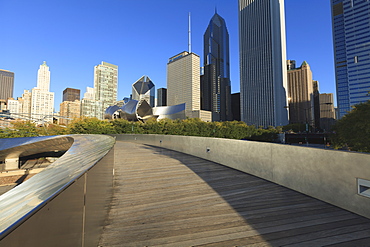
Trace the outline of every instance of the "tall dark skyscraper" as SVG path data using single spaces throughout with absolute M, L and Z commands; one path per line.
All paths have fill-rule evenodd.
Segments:
M 339 118 L 343 117 L 350 110 L 353 105 L 370 100 L 370 82 L 369 78 L 370 70 L 370 21 L 370 1 L 360 0 L 331 0 L 332 14 L 332 19 L 335 65 L 337 96 L 337 100 L 339 111 Z
M 286 58 L 285 26 L 284 9 L 284 0 L 239 0 L 239 44 L 240 66 L 240 82 L 241 104 L 241 120 L 245 122 L 249 125 L 262 126 L 266 127 L 271 126 L 282 126 L 288 124 L 287 99 L 287 81 Z
M 231 104 L 233 119 L 231 120 L 241 121 L 240 112 L 240 93 L 235 93 L 231 94 Z
M 165 88 L 159 88 L 157 91 L 157 106 L 167 106 L 167 89 Z
M 204 35 L 204 74 L 201 81 L 201 106 L 202 110 L 207 110 L 212 112 L 212 121 L 226 121 L 232 119 L 231 106 L 230 68 L 229 57 L 229 35 L 226 26 L 225 20 L 216 12 L 212 18 Z

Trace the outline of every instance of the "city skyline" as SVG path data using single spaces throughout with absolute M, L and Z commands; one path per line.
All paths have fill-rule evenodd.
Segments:
M 203 34 L 217 6 L 217 12 L 226 20 L 230 38 L 231 93 L 239 92 L 239 85 L 238 10 L 237 1 L 223 1 L 219 0 L 209 1 L 169 1 L 160 0 L 155 2 L 149 1 L 110 1 L 104 6 L 99 6 L 97 1 L 89 1 L 87 10 L 84 1 L 77 3 L 72 10 L 68 2 L 43 5 L 41 1 L 30 3 L 26 1 L 8 2 L 0 2 L 0 9 L 4 9 L 4 30 L 7 34 L 0 42 L 3 49 L 0 59 L 0 69 L 9 70 L 15 73 L 15 84 L 13 97 L 20 97 L 25 89 L 29 90 L 35 86 L 38 66 L 45 60 L 51 68 L 51 80 L 50 91 L 55 92 L 55 107 L 62 101 L 62 91 L 68 87 L 77 88 L 84 92 L 86 87 L 92 87 L 94 79 L 93 67 L 102 60 L 119 66 L 118 85 L 118 100 L 130 95 L 132 82 L 146 73 L 155 82 L 157 88 L 166 87 L 166 66 L 168 57 L 188 49 L 188 11 L 192 14 L 192 51 L 198 54 L 203 54 Z M 312 67 L 313 79 L 319 81 L 320 92 L 335 93 L 334 59 L 332 44 L 330 2 L 320 0 L 302 1 L 286 0 L 287 59 L 296 60 L 298 64 L 306 60 Z M 26 20 L 21 17 L 30 11 L 35 13 Z M 36 24 L 43 21 L 44 29 L 36 29 Z M 94 35 L 100 30 L 104 30 L 101 35 Z M 103 14 L 96 18 L 96 13 Z M 201 55 L 201 65 L 204 59 Z M 311 13 L 315 13 L 314 19 Z

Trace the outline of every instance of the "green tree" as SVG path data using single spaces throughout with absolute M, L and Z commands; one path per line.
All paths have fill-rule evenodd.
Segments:
M 116 132 L 111 122 L 104 120 L 100 120 L 96 118 L 80 118 L 75 120 L 70 124 L 69 124 L 67 128 L 69 133 L 72 134 L 115 134 Z
M 116 119 L 111 122 L 114 128 L 116 133 L 121 134 L 130 134 L 134 132 L 134 122 L 131 122 L 127 120 L 123 119 Z
M 334 148 L 339 148 L 344 146 L 348 146 L 350 150 L 362 152 L 370 152 L 370 100 L 366 101 L 368 102 L 361 103 L 354 106 L 352 110 L 348 113 L 341 119 L 337 121 L 333 127 L 334 134 L 331 137 Z
M 289 124 L 282 127 L 282 130 L 285 131 L 293 131 L 291 132 L 297 133 L 301 132 L 306 131 L 306 125 L 302 123 L 296 123 L 292 124 Z
M 39 128 L 35 126 L 35 124 L 30 121 L 18 121 L 13 123 L 12 122 L 12 127 L 5 130 L 3 138 L 26 137 L 39 136 L 40 132 Z

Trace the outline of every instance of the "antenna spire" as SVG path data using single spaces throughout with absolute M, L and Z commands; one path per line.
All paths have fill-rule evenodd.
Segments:
M 188 22 L 188 52 L 191 53 L 191 15 L 189 11 Z

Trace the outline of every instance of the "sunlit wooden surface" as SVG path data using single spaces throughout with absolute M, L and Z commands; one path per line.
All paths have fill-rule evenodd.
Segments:
M 100 246 L 227 246 L 323 246 L 327 245 L 344 246 L 370 246 L 370 220 L 262 179 L 192 156 L 156 147 L 118 141 L 115 146 L 115 169 L 114 196 L 111 206 L 109 217 L 100 241 Z

